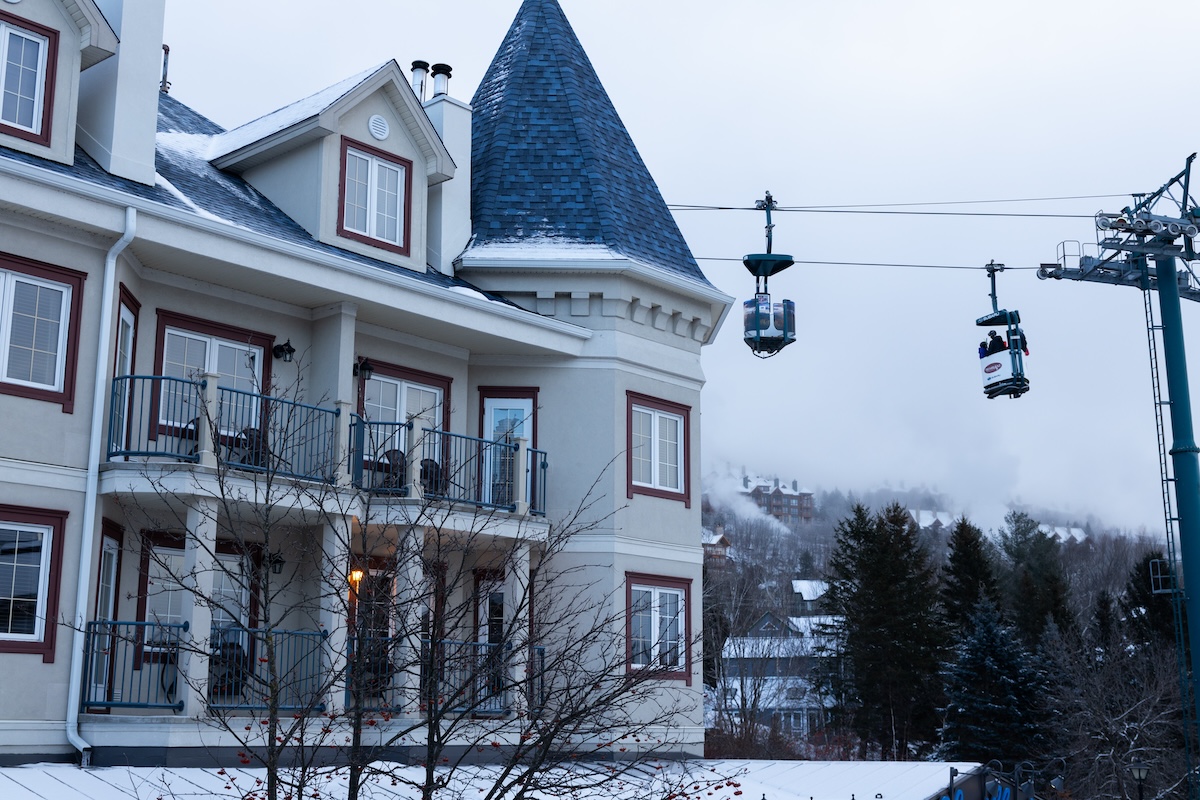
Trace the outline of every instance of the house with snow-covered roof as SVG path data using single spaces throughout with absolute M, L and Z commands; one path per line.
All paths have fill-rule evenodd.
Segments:
M 608 614 L 620 671 L 654 673 L 653 691 L 673 698 L 675 713 L 654 731 L 675 753 L 701 753 L 703 726 L 699 651 L 701 557 L 699 492 L 700 350 L 714 338 L 732 301 L 705 279 L 557 1 L 525 0 L 471 103 L 452 96 L 447 65 L 382 63 L 228 131 L 163 91 L 163 0 L 23 0 L 0 8 L 0 31 L 12 55 L 0 64 L 0 408 L 7 418 L 0 467 L 0 670 L 24 677 L 0 685 L 0 761 L 61 760 L 140 764 L 237 761 L 238 741 L 214 720 L 261 713 L 264 663 L 289 675 L 286 716 L 338 714 L 367 702 L 391 724 L 411 724 L 448 696 L 505 742 L 504 723 L 553 706 L 554 607 L 532 600 L 536 577 L 559 565 L 580 575 L 580 594 Z M 587 507 L 587 531 L 548 556 L 555 522 Z M 463 614 L 440 626 L 449 606 Z
M 801 486 L 797 480 L 789 482 L 778 478 L 768 478 L 743 474 L 741 494 L 748 497 L 764 512 L 774 517 L 782 523 L 794 529 L 798 526 L 812 523 L 815 512 L 814 494 Z

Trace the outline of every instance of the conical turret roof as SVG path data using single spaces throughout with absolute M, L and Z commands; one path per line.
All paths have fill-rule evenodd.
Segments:
M 559 5 L 556 0 L 525 0 L 473 99 L 472 188 L 473 244 L 536 242 L 544 239 L 604 246 L 620 255 L 708 284 L 682 236 L 655 183 Z

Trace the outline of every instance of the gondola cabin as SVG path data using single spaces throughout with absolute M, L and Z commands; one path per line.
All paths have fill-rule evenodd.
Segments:
M 795 305 L 790 299 L 772 303 L 769 293 L 758 293 L 753 300 L 745 301 L 743 305 L 744 317 L 744 338 L 747 344 L 757 355 L 772 355 L 796 340 Z
M 1024 355 L 1027 350 L 1025 336 L 1019 325 L 1020 319 L 1018 311 L 999 310 L 977 320 L 977 326 L 993 328 L 988 333 L 988 337 L 980 343 L 980 366 L 985 396 L 991 399 L 1004 395 L 1014 399 L 1029 391 L 1029 382 L 1024 373 Z

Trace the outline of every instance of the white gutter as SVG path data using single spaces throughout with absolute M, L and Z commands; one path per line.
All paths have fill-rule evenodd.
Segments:
M 116 287 L 116 262 L 119 255 L 132 241 L 136 233 L 137 211 L 128 205 L 125 210 L 125 231 L 108 251 L 105 258 L 101 307 L 95 365 L 95 376 L 82 525 L 82 536 L 79 549 L 75 607 L 67 703 L 66 734 L 69 741 L 81 754 L 81 766 L 90 767 L 91 747 L 79 734 L 79 711 L 81 699 L 85 640 L 85 623 L 88 613 L 88 601 L 91 595 L 91 554 L 94 549 L 100 461 L 103 441 L 105 408 L 108 391 L 108 366 L 110 359 L 111 328 Z

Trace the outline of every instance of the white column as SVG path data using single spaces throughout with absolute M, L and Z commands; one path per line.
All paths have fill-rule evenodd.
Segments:
M 322 534 L 322 562 L 319 566 L 320 622 L 322 630 L 328 632 L 327 651 L 329 657 L 325 667 L 328 675 L 332 675 L 334 670 L 343 670 L 346 664 L 347 644 L 347 607 L 349 586 L 348 579 L 351 519 L 337 515 L 324 524 Z M 329 683 L 329 690 L 325 699 L 327 712 L 340 712 L 345 706 L 345 678 L 344 671 L 342 677 Z
M 336 424 L 336 432 L 333 456 L 335 462 L 331 467 L 331 471 L 335 478 L 335 482 L 341 486 L 349 486 L 353 473 L 353 465 L 349 458 L 352 448 L 352 439 L 351 420 L 354 407 L 352 402 L 340 400 L 334 403 L 339 412 Z M 354 453 L 355 458 L 361 460 L 362 453 Z
M 514 461 L 513 488 L 516 514 L 523 516 L 528 514 L 530 505 L 529 500 L 529 484 L 527 470 L 527 466 L 529 462 L 529 440 L 521 437 L 516 439 L 517 448 Z
M 531 614 L 530 604 L 533 599 L 530 582 L 530 552 L 528 543 L 518 542 L 513 545 L 509 555 L 510 561 L 505 578 L 505 594 L 512 611 L 509 643 L 511 647 L 510 672 L 513 685 L 521 688 L 510 694 L 509 702 L 513 710 L 519 713 L 529 709 L 528 693 L 530 688 L 526 681 L 531 669 L 531 639 L 529 635 Z
M 215 555 L 218 505 L 214 498 L 191 497 L 186 516 L 187 534 L 185 538 L 182 583 L 188 591 L 190 606 L 186 617 L 190 626 L 184 641 L 190 643 L 180 655 L 179 663 L 181 696 L 185 697 L 185 711 L 189 716 L 198 717 L 204 715 L 207 705 L 208 663 L 212 623 L 212 614 L 207 602 L 213 595 L 215 572 Z
M 396 580 L 395 595 L 396 633 L 401 640 L 396 643 L 395 653 L 398 670 L 395 677 L 398 701 L 402 704 L 402 714 L 406 717 L 417 717 L 420 713 L 421 618 L 425 606 L 424 597 L 431 590 L 426 584 L 422 558 L 425 532 L 423 526 L 409 526 L 399 529 L 396 548 Z
M 202 377 L 205 382 L 202 397 L 202 407 L 197 419 L 197 449 L 201 465 L 215 468 L 217 464 L 217 453 L 219 442 L 214 442 L 213 432 L 220 433 L 218 384 L 219 376 L 214 373 L 205 373 Z

